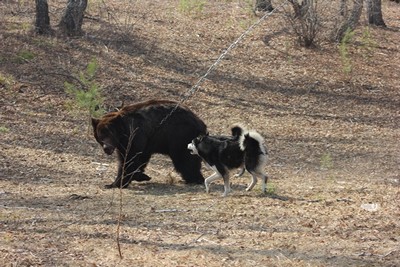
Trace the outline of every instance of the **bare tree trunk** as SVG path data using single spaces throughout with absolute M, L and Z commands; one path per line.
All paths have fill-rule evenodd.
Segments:
M 344 35 L 348 29 L 353 30 L 354 30 L 358 23 L 361 16 L 362 11 L 363 7 L 363 0 L 353 0 L 354 4 L 353 3 L 353 8 L 349 16 L 342 24 L 339 28 L 334 38 L 337 42 L 341 41 Z
M 313 0 L 302 0 L 301 3 L 296 0 L 288 0 L 292 5 L 295 15 L 295 17 L 303 17 L 305 14 L 313 4 Z
M 348 14 L 347 4 L 347 0 L 341 0 L 340 5 L 340 15 L 346 17 Z
M 367 12 L 368 20 L 369 24 L 376 25 L 374 26 L 386 27 L 386 25 L 383 19 L 381 5 L 381 0 L 367 0 Z
M 320 17 L 317 11 L 317 0 L 302 0 L 300 3 L 299 0 L 289 0 L 293 9 L 293 13 L 289 14 L 288 19 L 290 23 L 295 34 L 297 35 L 299 43 L 306 48 L 310 48 L 315 47 L 315 41 L 319 31 L 320 27 Z
M 302 11 L 301 13 L 302 4 L 301 4 L 296 0 L 289 0 L 289 1 L 292 5 L 292 7 L 294 11 L 295 17 L 301 17 Z
M 39 34 L 47 34 L 51 33 L 51 31 L 49 13 L 47 0 L 35 0 L 36 4 L 36 15 L 35 28 L 35 32 Z
M 63 16 L 59 24 L 60 30 L 67 34 L 68 35 L 72 36 L 81 35 L 82 33 L 83 16 L 87 6 L 87 0 L 68 0 L 68 2 L 67 7 Z
M 272 6 L 271 0 L 256 0 L 255 10 L 258 11 L 269 11 L 269 12 L 273 11 L 274 8 Z

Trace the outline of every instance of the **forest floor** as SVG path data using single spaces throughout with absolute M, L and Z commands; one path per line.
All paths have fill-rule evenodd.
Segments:
M 156 154 L 146 170 L 153 180 L 143 183 L 134 182 L 125 190 L 104 189 L 116 176 L 116 160 L 114 156 L 106 156 L 93 138 L 87 116 L 84 112 L 71 111 L 66 104 L 72 99 L 65 93 L 64 82 L 74 83 L 93 57 L 99 63 L 95 81 L 102 89 L 106 104 L 111 107 L 153 98 L 180 99 L 200 78 L 228 46 L 260 17 L 251 12 L 248 1 L 195 1 L 91 1 L 84 22 L 84 36 L 73 38 L 57 35 L 39 36 L 32 33 L 35 10 L 33 1 L 1 1 L 0 6 L 0 259 L 7 266 L 332 266 L 399 266 L 400 246 L 400 5 L 382 0 L 386 29 L 367 27 L 364 16 L 352 39 L 345 47 L 347 54 L 343 62 L 338 44 L 321 40 L 315 49 L 305 49 L 298 45 L 285 16 L 288 7 L 275 13 L 256 27 L 226 56 L 185 103 L 205 121 L 211 134 L 229 134 L 231 124 L 239 122 L 262 133 L 270 152 L 266 170 L 270 178 L 267 195 L 261 193 L 260 184 L 251 192 L 244 191 L 250 175 L 232 179 L 233 191 L 228 197 L 222 198 L 223 187 L 221 182 L 212 185 L 210 194 L 206 194 L 203 185 L 187 186 L 173 169 L 169 158 Z M 49 1 L 52 26 L 55 30 L 65 6 L 65 1 Z M 204 168 L 204 176 L 212 174 Z

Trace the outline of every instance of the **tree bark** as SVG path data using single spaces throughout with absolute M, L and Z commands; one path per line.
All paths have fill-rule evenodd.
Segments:
M 294 11 L 295 17 L 304 17 L 304 16 L 312 5 L 313 5 L 313 1 L 311 0 L 302 0 L 301 3 L 296 0 L 288 0 L 288 2 L 292 4 L 292 7 Z
M 347 0 L 341 0 L 340 5 L 340 15 L 346 17 L 348 13 L 347 6 Z
M 354 0 L 353 8 L 348 18 L 342 23 L 337 32 L 335 38 L 334 36 L 335 41 L 340 42 L 348 29 L 353 30 L 354 30 L 358 23 L 361 16 L 362 11 L 363 7 L 363 0 Z
M 35 0 L 36 6 L 36 15 L 35 28 L 35 32 L 39 34 L 47 34 L 51 33 L 51 31 L 49 13 L 47 0 Z
M 295 17 L 302 17 L 302 15 L 300 14 L 302 14 L 301 10 L 302 6 L 297 0 L 289 0 L 289 1 L 292 5 L 292 7 L 294 11 Z
M 273 11 L 274 8 L 272 6 L 271 0 L 256 0 L 255 10 L 258 11 L 267 11 L 269 12 Z
M 82 35 L 82 32 L 83 16 L 87 6 L 87 0 L 68 0 L 68 2 L 67 7 L 63 16 L 59 24 L 60 30 L 64 32 L 66 34 L 70 36 Z
M 381 5 L 381 0 L 367 0 L 367 12 L 368 20 L 369 24 L 382 27 L 386 27 L 386 25 L 383 19 L 382 12 L 382 7 L 381 9 L 382 3 Z

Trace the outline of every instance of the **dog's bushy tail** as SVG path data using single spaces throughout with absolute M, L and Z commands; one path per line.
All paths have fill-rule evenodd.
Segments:
M 264 144 L 264 139 L 257 131 L 252 130 L 250 131 L 246 131 L 240 136 L 239 143 L 241 150 L 245 152 L 246 161 L 251 162 L 255 164 L 255 168 L 264 166 L 266 162 L 268 153 L 266 148 Z
M 240 145 L 241 149 L 246 151 L 248 150 L 257 151 L 262 154 L 267 155 L 267 150 L 264 144 L 264 138 L 257 132 L 252 130 L 244 133 Z
M 231 129 L 232 135 L 233 138 L 239 142 L 240 147 L 242 151 L 247 151 L 253 153 L 253 151 L 255 155 L 262 154 L 266 155 L 268 154 L 266 148 L 264 144 L 264 138 L 257 131 L 251 130 L 250 131 L 246 129 L 243 125 L 239 124 L 234 124 Z

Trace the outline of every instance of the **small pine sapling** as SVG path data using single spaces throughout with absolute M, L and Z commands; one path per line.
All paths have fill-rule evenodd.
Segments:
M 104 109 L 101 107 L 104 101 L 104 99 L 101 93 L 101 88 L 95 81 L 95 77 L 98 66 L 97 60 L 94 57 L 88 64 L 86 69 L 84 72 L 80 72 L 78 78 L 75 79 L 80 83 L 80 87 L 72 83 L 66 81 L 64 84 L 66 93 L 73 99 L 67 103 L 71 110 L 83 111 L 85 115 L 90 121 L 91 117 L 98 117 L 104 114 Z

